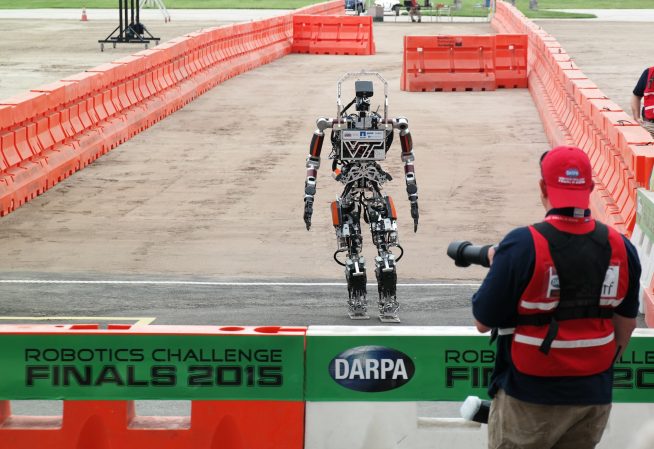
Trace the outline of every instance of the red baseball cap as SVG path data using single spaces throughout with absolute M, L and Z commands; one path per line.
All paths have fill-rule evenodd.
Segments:
M 542 178 L 545 184 L 548 198 L 554 208 L 571 207 L 587 209 L 589 205 L 589 197 L 594 185 L 592 178 L 592 170 L 589 158 L 584 151 L 578 148 L 569 146 L 559 146 L 554 148 L 545 155 L 541 162 L 541 168 Z

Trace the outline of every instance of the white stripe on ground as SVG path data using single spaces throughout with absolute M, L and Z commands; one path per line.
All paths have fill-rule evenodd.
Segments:
M 87 284 L 92 285 L 165 285 L 212 286 L 228 286 L 232 287 L 249 286 L 287 286 L 291 287 L 316 286 L 345 286 L 345 283 L 327 282 L 229 282 L 207 281 L 177 281 L 141 280 L 54 280 L 32 279 L 0 279 L 0 284 L 78 284 L 83 285 Z M 398 283 L 397 287 L 479 287 L 480 283 Z M 366 285 L 376 285 L 373 282 Z
M 34 317 L 10 316 L 0 316 L 0 320 L 16 321 L 20 320 L 35 321 L 55 321 L 60 320 L 71 321 L 75 320 L 90 321 L 135 321 L 135 325 L 147 325 L 152 323 L 157 318 L 153 317 L 114 317 L 94 316 L 90 317 L 60 316 Z

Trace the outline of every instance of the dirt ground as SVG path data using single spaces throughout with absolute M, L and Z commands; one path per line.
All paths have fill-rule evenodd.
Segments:
M 110 153 L 40 197 L 0 220 L 0 241 L 5 257 L 0 260 L 0 271 L 6 274 L 40 272 L 68 274 L 186 276 L 219 279 L 319 279 L 341 281 L 342 271 L 331 259 L 336 244 L 328 206 L 343 187 L 331 179 L 329 161 L 323 156 L 311 232 L 306 231 L 302 222 L 304 163 L 316 117 L 335 114 L 336 81 L 345 71 L 378 70 L 390 83 L 390 114 L 409 118 L 414 140 L 421 213 L 419 231 L 414 235 L 405 193 L 399 143 L 390 151 L 386 166 L 395 179 L 385 186 L 398 208 L 401 243 L 407 252 L 399 267 L 400 280 L 479 279 L 485 274 L 481 268 L 457 269 L 444 253 L 451 240 L 464 239 L 479 243 L 496 242 L 511 228 L 537 221 L 542 216 L 537 187 L 537 157 L 549 147 L 528 90 L 504 90 L 495 92 L 411 93 L 399 91 L 403 34 L 483 34 L 493 32 L 488 24 L 386 23 L 374 25 L 378 54 L 371 57 L 291 55 L 226 82 Z M 617 61 L 626 60 L 634 41 L 646 31 L 645 24 L 547 22 L 542 25 L 556 35 L 581 66 L 610 95 L 626 95 L 642 68 L 627 69 Z M 39 71 L 26 88 L 70 72 L 104 61 L 94 42 L 103 28 L 97 28 L 78 52 L 60 47 L 54 59 L 50 45 L 29 43 L 39 34 L 7 33 L 1 44 L 0 73 L 4 92 L 10 90 L 5 82 L 9 75 L 17 84 L 31 70 Z M 50 41 L 62 41 L 66 32 L 43 25 Z M 614 45 L 614 27 L 622 29 L 625 46 Z M 366 255 L 372 264 L 372 245 L 368 237 Z M 322 156 L 330 154 L 326 144 Z
M 2 34 L 0 41 L 0 100 L 47 83 L 61 79 L 94 66 L 111 61 L 144 49 L 143 44 L 123 44 L 114 49 L 109 44 L 102 53 L 98 41 L 105 38 L 117 27 L 117 20 L 91 20 L 86 22 L 68 20 L 14 19 L 12 20 L 0 20 L 0 27 Z M 145 22 L 152 36 L 161 38 L 161 42 L 203 28 L 219 26 L 225 22 L 211 21 L 178 21 L 165 23 L 161 19 Z
M 644 69 L 652 65 L 651 45 L 639 36 L 651 28 L 651 22 L 599 22 L 551 20 L 535 21 L 551 34 L 555 36 L 565 50 L 574 57 L 575 62 L 598 86 L 606 95 L 630 114 L 630 102 L 633 88 Z

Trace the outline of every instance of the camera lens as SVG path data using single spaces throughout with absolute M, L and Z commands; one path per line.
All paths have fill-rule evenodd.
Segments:
M 468 241 L 454 241 L 448 245 L 447 252 L 448 256 L 454 260 L 456 266 L 463 267 L 469 267 L 472 263 L 486 267 L 490 267 L 490 261 L 488 257 L 488 253 L 492 245 L 479 246 L 475 245 Z

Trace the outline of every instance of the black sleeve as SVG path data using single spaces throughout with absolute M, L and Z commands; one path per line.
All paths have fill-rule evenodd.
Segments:
M 614 312 L 617 314 L 626 318 L 634 318 L 638 315 L 639 301 L 639 296 L 641 269 L 640 261 L 636 249 L 628 239 L 624 236 L 622 236 L 626 249 L 628 261 L 629 285 L 625 298 L 619 306 L 615 308 Z
M 641 75 L 633 91 L 634 96 L 642 97 L 644 96 L 644 92 L 646 87 L 649 68 L 644 70 L 644 71 Z
M 472 302 L 473 315 L 477 321 L 488 327 L 515 327 L 519 299 L 532 277 L 535 261 L 535 249 L 531 233 L 527 227 L 521 227 L 513 230 L 502 240 L 496 250 L 490 269 L 478 291 L 473 295 Z

